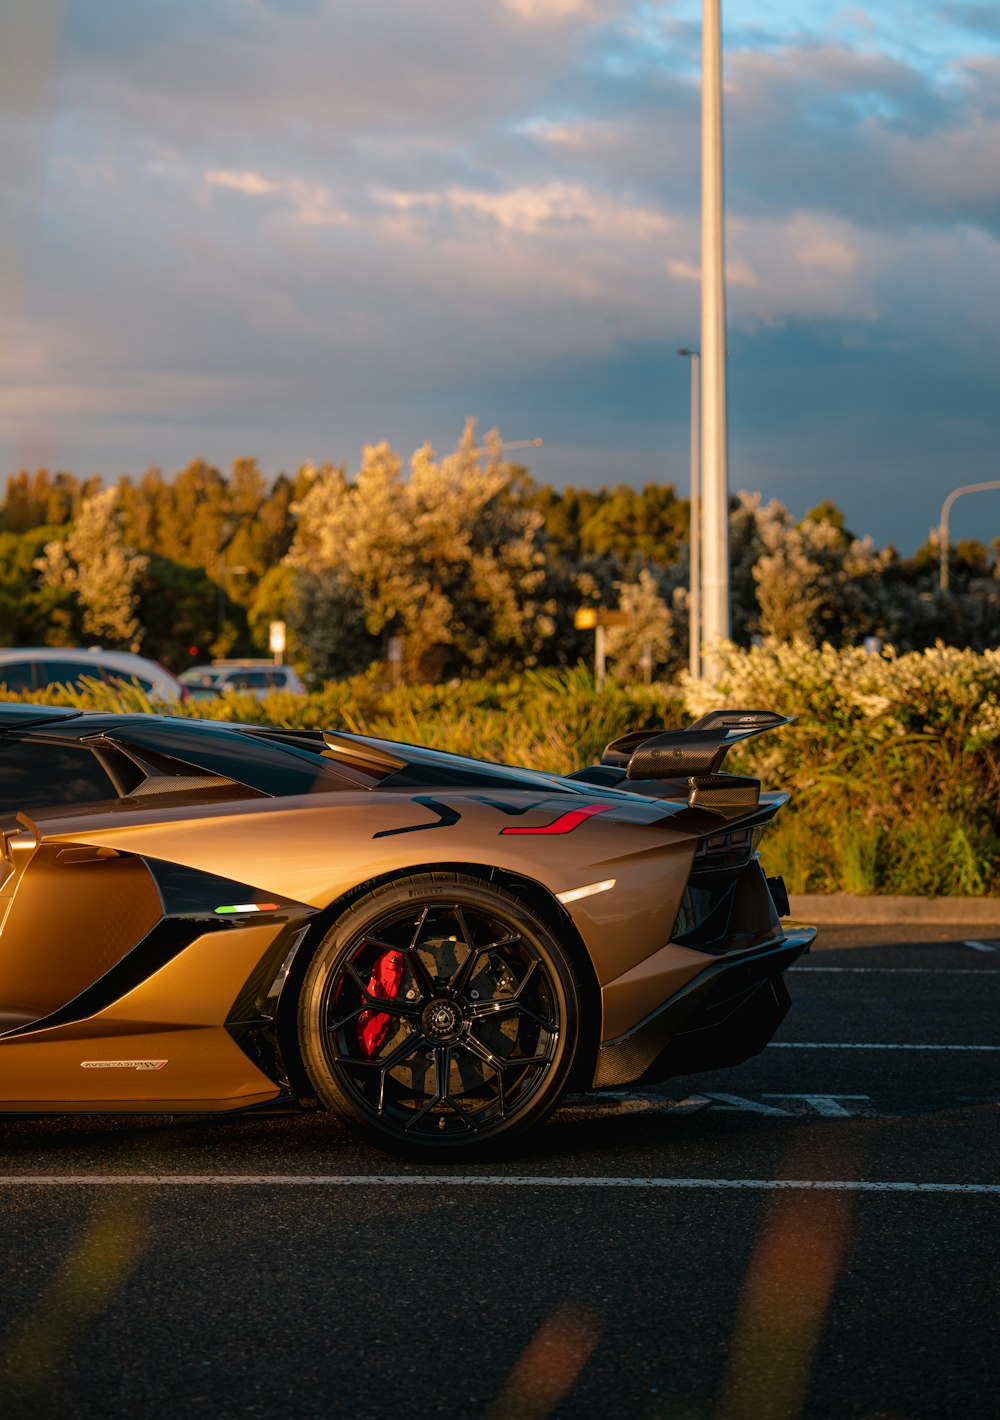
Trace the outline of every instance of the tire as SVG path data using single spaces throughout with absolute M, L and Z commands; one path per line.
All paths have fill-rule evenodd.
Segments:
M 471 1158 L 495 1154 L 551 1113 L 565 1089 L 580 1035 L 580 990 L 567 955 L 545 923 L 514 892 L 456 873 L 430 872 L 399 879 L 376 889 L 350 906 L 321 942 L 303 980 L 298 1009 L 298 1035 L 303 1062 L 320 1101 L 365 1139 L 404 1157 Z

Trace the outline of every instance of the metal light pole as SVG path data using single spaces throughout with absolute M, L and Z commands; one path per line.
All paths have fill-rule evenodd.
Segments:
M 720 0 L 702 0 L 702 204 L 701 265 L 702 448 L 702 564 L 703 568 L 702 645 L 710 648 L 714 642 L 730 638 L 730 614 L 725 337 L 725 299 Z M 717 664 L 710 650 L 705 659 L 706 674 L 712 675 Z
M 989 481 L 980 483 L 958 487 L 948 494 L 942 506 L 939 523 L 940 590 L 944 592 L 948 590 L 949 582 L 949 568 L 948 564 L 949 540 L 948 517 L 952 506 L 957 498 L 967 493 L 1000 489 L 1000 481 Z
M 689 672 L 692 678 L 699 679 L 701 672 L 701 522 L 700 499 L 700 357 L 698 351 L 682 348 L 676 353 L 691 360 L 690 480 L 690 524 L 689 535 L 690 557 L 689 623 Z
M 217 561 L 218 589 L 218 635 L 220 639 L 224 632 L 227 610 L 227 595 L 226 580 L 229 575 L 245 575 L 251 570 L 245 565 L 229 566 L 227 553 L 228 543 L 219 553 Z

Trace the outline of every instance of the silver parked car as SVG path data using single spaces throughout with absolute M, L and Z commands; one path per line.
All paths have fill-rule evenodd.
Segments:
M 86 678 L 112 683 L 136 684 L 150 699 L 161 701 L 189 699 L 187 688 L 160 664 L 135 654 L 95 648 L 31 647 L 0 648 L 0 682 L 10 692 L 36 692 L 58 684 L 80 688 Z
M 191 667 L 182 672 L 180 679 L 196 699 L 210 699 L 229 692 L 250 692 L 260 700 L 273 691 L 285 690 L 298 694 L 304 693 L 305 687 L 293 667 L 260 660 L 229 660 Z

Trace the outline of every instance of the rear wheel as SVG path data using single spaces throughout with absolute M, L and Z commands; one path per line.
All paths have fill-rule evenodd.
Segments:
M 370 893 L 349 908 L 324 938 L 306 974 L 299 1003 L 298 1030 L 304 1063 L 320 1099 L 365 1137 L 396 1153 L 456 1157 L 480 1154 L 505 1143 L 542 1120 L 555 1106 L 566 1085 L 579 1034 L 579 991 L 570 963 L 551 931 L 515 893 L 454 873 L 429 873 L 398 880 Z

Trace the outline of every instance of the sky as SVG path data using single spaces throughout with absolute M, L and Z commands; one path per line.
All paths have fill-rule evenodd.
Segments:
M 449 451 L 469 416 L 508 439 L 544 438 L 526 460 L 539 482 L 584 485 L 688 481 L 689 366 L 675 351 L 699 341 L 699 0 L 43 0 L 0 1 L 0 474 L 42 465 L 107 476 L 255 455 L 268 474 L 326 460 L 356 469 L 364 444 L 386 439 L 406 456 L 425 441 Z M 972 0 L 723 2 L 730 486 L 781 500 L 797 514 L 832 497 L 854 531 L 909 552 L 925 539 L 951 487 L 1000 477 L 1000 7 Z M 960 499 L 951 518 L 954 537 L 1000 535 L 1000 491 Z

